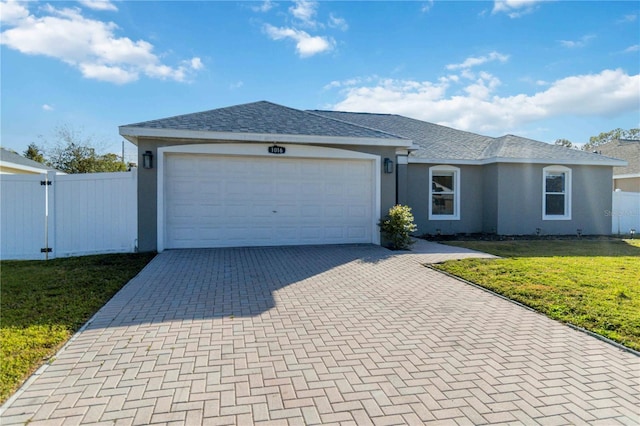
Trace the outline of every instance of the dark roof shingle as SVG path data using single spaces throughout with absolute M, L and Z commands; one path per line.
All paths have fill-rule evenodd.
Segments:
M 325 136 L 334 137 L 371 138 L 384 139 L 402 139 L 395 135 L 389 134 L 379 130 L 365 128 L 349 123 L 341 122 L 307 112 L 264 101 L 255 102 L 172 117 L 121 126 L 121 128 L 140 128 L 240 133 Z
M 494 138 L 393 114 L 360 113 L 317 110 L 302 111 L 265 101 L 255 102 L 167 118 L 120 126 L 120 133 L 124 136 L 139 136 L 141 130 L 147 137 L 156 130 L 222 133 L 331 137 L 377 139 L 383 141 L 399 141 L 413 144 L 418 147 L 410 153 L 410 158 L 427 162 L 433 161 L 471 163 L 499 161 L 528 162 L 526 161 L 577 163 L 615 165 L 616 160 L 598 155 L 511 135 Z
M 57 170 L 44 164 L 34 161 L 4 148 L 0 148 L 0 160 L 4 162 L 11 163 L 18 165 L 34 168 L 51 171 L 57 171 Z
M 624 160 L 628 162 L 627 167 L 614 167 L 614 175 L 636 174 L 640 174 L 640 140 L 617 140 L 598 146 L 596 149 L 603 155 Z
M 487 161 L 494 160 L 568 162 L 587 162 L 593 164 L 601 164 L 610 163 L 613 159 L 591 153 L 574 149 L 570 149 L 518 136 L 508 135 L 497 138 L 480 135 L 406 117 L 391 114 L 358 113 L 329 111 L 311 111 L 317 114 L 338 119 L 360 125 L 381 130 L 411 139 L 420 148 L 410 154 L 411 158 L 439 161 Z

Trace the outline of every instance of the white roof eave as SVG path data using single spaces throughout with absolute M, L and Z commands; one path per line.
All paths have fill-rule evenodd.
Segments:
M 270 143 L 316 144 L 355 145 L 378 146 L 405 147 L 413 147 L 413 141 L 406 139 L 394 139 L 351 137 L 329 136 L 250 133 L 226 132 L 199 131 L 191 130 L 161 129 L 121 126 L 118 133 L 136 145 L 138 137 L 170 139 L 185 139 L 221 141 L 263 142 Z
M 552 159 L 522 158 L 510 158 L 496 157 L 476 160 L 472 159 L 454 159 L 432 158 L 423 158 L 409 157 L 408 162 L 419 164 L 423 163 L 434 164 L 448 164 L 471 165 L 484 165 L 500 163 L 531 164 L 549 164 L 572 165 L 607 166 L 626 166 L 628 162 L 621 160 L 608 159 L 603 161 L 589 160 Z

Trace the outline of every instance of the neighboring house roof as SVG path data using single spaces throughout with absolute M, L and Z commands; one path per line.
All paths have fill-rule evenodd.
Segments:
M 495 138 L 484 136 L 402 116 L 390 114 L 357 113 L 329 111 L 311 111 L 317 114 L 381 130 L 411 139 L 420 148 L 409 155 L 412 162 L 428 162 L 445 161 L 464 164 L 485 164 L 495 162 L 530 162 L 568 164 L 610 165 L 623 165 L 618 160 L 587 152 L 546 143 L 512 135 Z
M 622 176 L 633 177 L 640 177 L 640 140 L 623 140 L 616 140 L 597 147 L 598 152 L 609 157 L 617 158 L 627 161 L 628 165 L 621 167 L 614 167 L 614 177 Z
M 58 172 L 57 170 L 38 162 L 31 160 L 5 148 L 0 148 L 0 167 L 3 171 L 7 169 L 12 169 L 21 171 L 25 173 L 43 173 L 49 171 L 54 171 Z
M 273 135 L 267 140 L 285 142 L 284 135 L 304 136 L 332 138 L 361 138 L 373 140 L 399 141 L 401 145 L 408 146 L 411 141 L 380 130 L 370 129 L 349 123 L 341 122 L 307 112 L 264 101 L 256 102 L 167 118 L 120 126 L 120 134 L 134 138 L 139 136 L 148 137 L 195 137 L 200 136 L 206 139 L 256 140 L 255 135 Z

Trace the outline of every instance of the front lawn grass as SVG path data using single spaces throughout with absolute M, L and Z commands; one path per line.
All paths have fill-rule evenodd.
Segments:
M 0 403 L 4 402 L 23 382 L 32 373 L 49 358 L 99 309 L 155 256 L 149 253 L 136 254 L 116 254 L 54 259 L 47 261 L 0 261 L 1 275 L 0 300 Z
M 501 256 L 503 259 L 469 259 L 446 262 L 433 266 L 489 289 L 530 307 L 554 319 L 573 324 L 611 339 L 635 350 L 640 350 L 640 240 L 609 240 L 458 241 L 446 243 Z

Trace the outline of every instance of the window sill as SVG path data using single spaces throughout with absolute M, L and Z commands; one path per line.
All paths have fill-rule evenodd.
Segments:
M 429 215 L 429 220 L 432 221 L 443 221 L 460 220 L 460 217 L 456 215 Z
M 571 220 L 571 216 L 543 216 L 542 220 L 547 221 L 566 221 Z

